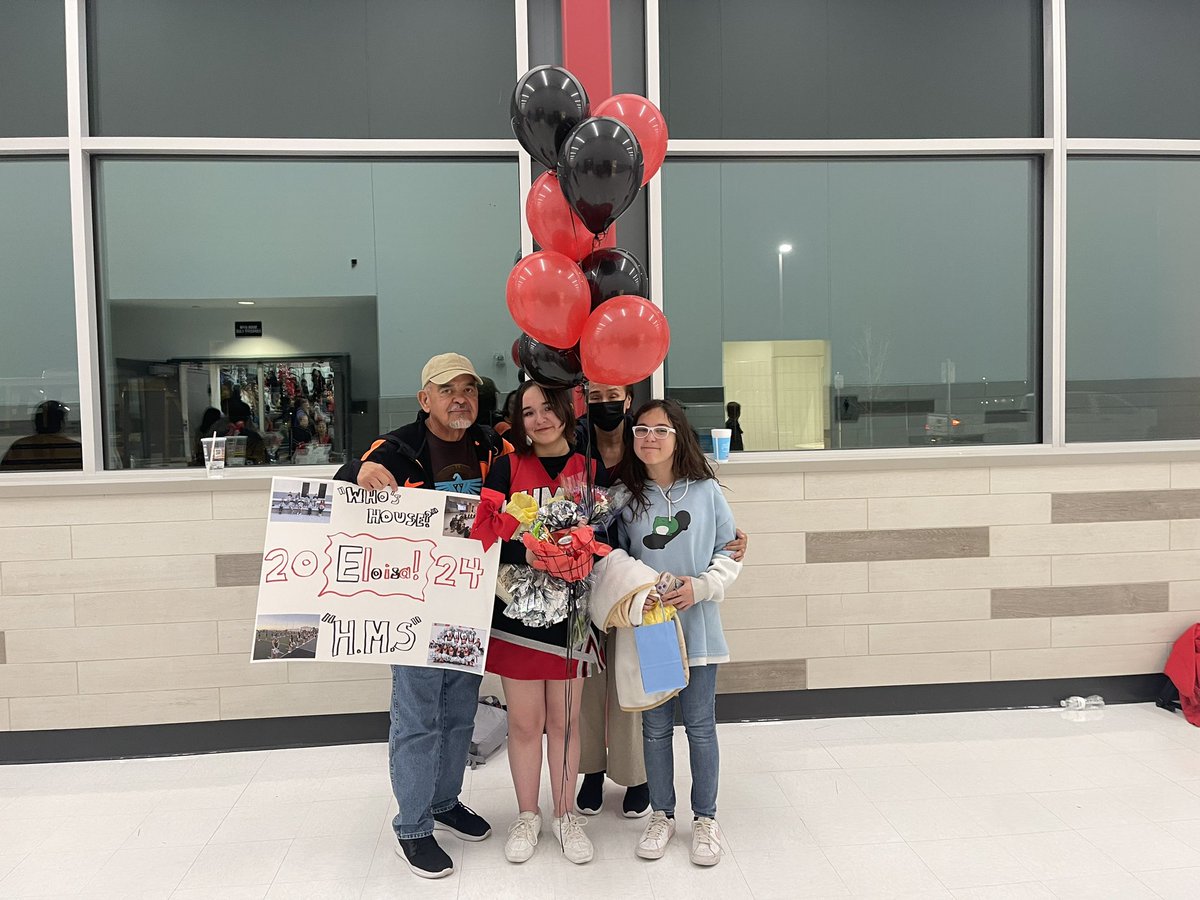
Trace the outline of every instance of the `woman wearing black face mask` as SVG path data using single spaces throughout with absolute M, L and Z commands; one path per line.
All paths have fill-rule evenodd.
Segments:
M 610 668 L 584 680 L 580 720 L 581 757 L 579 770 L 584 776 L 576 801 L 579 811 L 588 815 L 597 815 L 603 806 L 603 787 L 606 775 L 627 788 L 621 812 L 627 818 L 641 817 L 649 812 L 649 797 L 642 746 L 640 713 L 623 712 L 617 702 L 615 687 L 610 690 L 607 674 L 612 665 L 615 643 L 609 640 L 605 646 Z M 597 483 L 610 485 L 617 466 L 627 452 L 632 453 L 632 422 L 628 415 L 633 396 L 629 386 L 589 383 L 588 387 L 588 419 L 579 423 L 576 446 L 580 448 L 588 446 L 587 428 L 591 430 L 591 457 L 601 462 L 597 469 Z M 739 530 L 734 540 L 725 549 L 732 551 L 735 560 L 740 561 L 746 550 L 746 535 Z M 616 547 L 614 534 L 605 539 L 607 543 Z
M 588 413 L 586 421 L 579 424 L 581 428 L 591 427 L 592 456 L 600 462 L 606 472 L 601 478 L 602 483 L 609 484 L 608 476 L 624 456 L 625 450 L 630 437 L 627 416 L 633 398 L 628 387 L 623 385 L 603 385 L 594 383 L 588 385 Z M 582 433 L 576 445 L 582 447 L 588 446 L 587 433 Z
M 649 812 L 649 797 L 642 745 L 640 713 L 623 712 L 617 702 L 615 686 L 609 686 L 606 669 L 584 680 L 580 714 L 580 771 L 584 776 L 576 800 L 577 810 L 588 815 L 597 815 L 603 806 L 603 786 L 606 776 L 627 788 L 622 807 L 623 815 L 630 818 L 643 816 Z M 580 422 L 576 445 L 581 448 L 590 445 L 592 458 L 598 460 L 597 483 L 608 485 L 617 466 L 633 443 L 627 416 L 633 396 L 625 385 L 604 385 L 592 383 L 587 386 L 588 418 Z M 614 642 L 610 639 L 605 642 L 608 659 L 615 651 Z M 615 531 L 605 539 L 615 546 Z

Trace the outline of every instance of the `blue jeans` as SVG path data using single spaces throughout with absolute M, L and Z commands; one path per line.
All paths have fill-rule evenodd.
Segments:
M 461 790 L 472 736 L 481 675 L 440 669 L 392 666 L 393 685 L 390 715 L 389 764 L 392 786 L 400 810 L 392 822 L 397 838 L 408 840 L 431 835 L 433 830 L 433 815 L 444 812 L 456 804 Z
M 715 707 L 717 664 L 689 667 L 689 684 L 676 697 L 660 706 L 642 713 L 644 753 L 652 810 L 665 812 L 668 817 L 675 816 L 674 761 L 672 741 L 676 704 L 680 706 L 688 741 L 692 781 L 691 805 L 694 816 L 715 817 L 719 770 L 719 751 L 716 732 Z

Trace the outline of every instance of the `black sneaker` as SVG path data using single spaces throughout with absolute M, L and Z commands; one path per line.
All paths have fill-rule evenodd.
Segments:
M 650 800 L 648 784 L 644 783 L 627 788 L 623 802 L 623 816 L 629 818 L 639 818 L 645 816 L 650 810 Z
M 474 842 L 482 841 L 491 835 L 491 827 L 486 820 L 460 802 L 456 802 L 454 806 L 444 812 L 434 814 L 434 831 L 448 831 L 463 840 Z
M 603 789 L 605 778 L 605 772 L 585 774 L 576 801 L 579 812 L 589 816 L 599 814 L 603 806 Z
M 397 854 L 404 858 L 413 873 L 423 878 L 432 879 L 442 878 L 453 873 L 454 867 L 451 859 L 431 835 L 414 839 L 398 839 Z

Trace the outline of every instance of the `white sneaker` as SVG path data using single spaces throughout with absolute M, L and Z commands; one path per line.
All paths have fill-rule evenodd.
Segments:
M 675 833 L 676 828 L 674 818 L 668 818 L 664 812 L 655 810 L 652 814 L 641 839 L 636 849 L 637 856 L 646 859 L 658 859 L 663 857 L 668 843 Z
M 592 860 L 594 853 L 593 845 L 583 830 L 586 820 L 580 816 L 568 812 L 561 817 L 553 819 L 553 830 L 561 845 L 567 860 L 575 864 L 583 864 Z
M 699 817 L 693 823 L 693 835 L 690 856 L 692 863 L 702 866 L 713 866 L 720 862 L 723 850 L 723 837 L 715 819 L 707 817 Z
M 540 814 L 532 812 L 522 812 L 516 821 L 510 825 L 504 850 L 506 859 L 513 863 L 521 863 L 530 859 L 533 855 L 541 831 L 542 823 Z

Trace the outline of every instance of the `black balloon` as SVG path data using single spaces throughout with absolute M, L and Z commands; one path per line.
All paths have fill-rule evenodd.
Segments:
M 580 384 L 585 380 L 577 346 L 566 350 L 556 349 L 540 342 L 525 333 L 518 340 L 517 351 L 521 367 L 527 372 L 530 379 L 540 385 L 552 388 L 565 388 Z
M 580 262 L 580 266 L 588 282 L 591 294 L 591 306 L 593 310 L 606 300 L 619 295 L 633 295 L 648 298 L 649 281 L 645 269 L 632 253 L 618 248 L 602 248 L 591 253 Z
M 592 234 L 602 234 L 632 203 L 641 187 L 644 166 L 642 150 L 631 130 L 618 120 L 606 117 L 593 117 L 585 120 L 573 129 L 560 149 L 557 170 L 560 185 L 567 200 Z
M 589 102 L 583 85 L 574 75 L 562 68 L 554 66 L 539 66 L 526 73 L 517 83 L 510 102 L 511 123 L 515 136 L 528 153 L 548 168 L 554 169 L 558 162 L 560 148 L 568 135 L 589 113 Z

